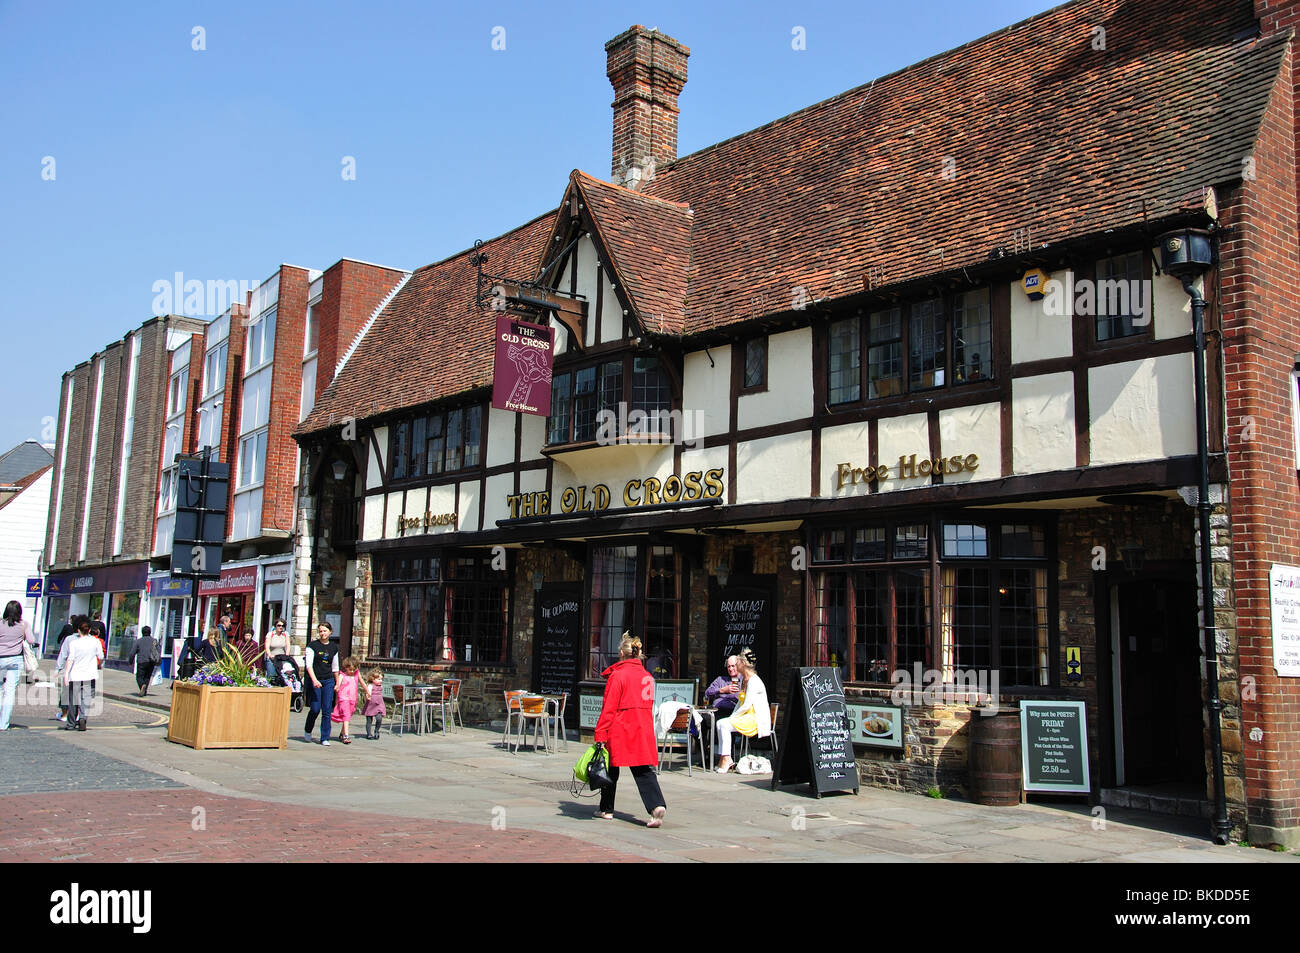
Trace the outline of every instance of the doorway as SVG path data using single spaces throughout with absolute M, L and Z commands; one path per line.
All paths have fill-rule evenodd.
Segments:
M 1185 576 L 1118 579 L 1110 587 L 1111 664 L 1113 693 L 1113 728 L 1115 780 L 1118 786 L 1171 786 L 1203 794 L 1205 777 L 1201 689 L 1201 654 L 1197 621 L 1196 588 L 1189 569 Z

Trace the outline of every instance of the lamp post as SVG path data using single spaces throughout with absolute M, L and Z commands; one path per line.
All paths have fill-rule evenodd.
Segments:
M 1199 547 L 1205 660 L 1215 799 L 1213 826 L 1213 840 L 1220 845 L 1228 843 L 1230 830 L 1227 812 L 1221 726 L 1222 701 L 1219 693 L 1217 655 L 1217 629 L 1215 625 L 1211 557 L 1208 430 L 1208 407 L 1205 362 L 1204 313 L 1206 302 L 1193 283 L 1213 265 L 1213 236 L 1208 230 L 1186 228 L 1163 233 L 1159 239 L 1163 271 L 1180 280 L 1191 302 L 1194 337 L 1194 380 L 1198 469 L 1198 488 L 1197 511 L 1200 539 Z

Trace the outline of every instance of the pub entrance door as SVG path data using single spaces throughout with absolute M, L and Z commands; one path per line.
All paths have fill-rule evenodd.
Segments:
M 1204 747 L 1202 725 L 1201 666 L 1195 585 L 1190 566 L 1184 575 L 1115 580 L 1111 588 L 1111 652 L 1114 713 L 1115 776 L 1119 786 L 1178 784 L 1204 789 Z

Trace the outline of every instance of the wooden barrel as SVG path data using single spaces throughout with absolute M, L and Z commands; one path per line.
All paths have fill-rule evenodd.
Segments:
M 1014 806 L 1021 802 L 1021 768 L 1020 711 L 1014 708 L 1005 708 L 987 715 L 978 710 L 972 710 L 968 763 L 969 785 L 972 800 L 978 804 L 993 806 Z

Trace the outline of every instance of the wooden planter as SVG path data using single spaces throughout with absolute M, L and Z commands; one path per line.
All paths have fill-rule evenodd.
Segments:
M 176 681 L 173 686 L 168 735 L 169 740 L 197 749 L 212 748 L 282 748 L 286 746 L 291 693 L 289 688 L 221 687 Z

